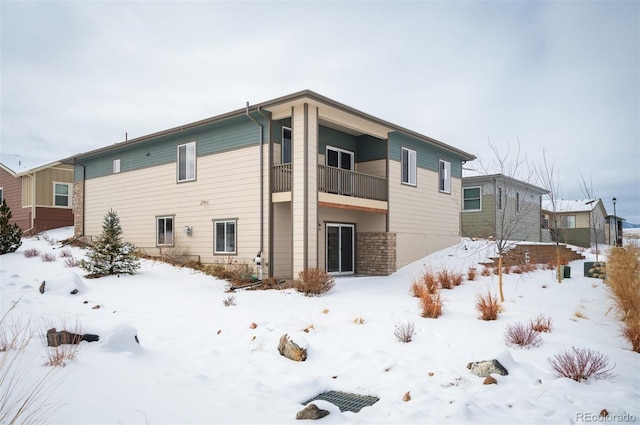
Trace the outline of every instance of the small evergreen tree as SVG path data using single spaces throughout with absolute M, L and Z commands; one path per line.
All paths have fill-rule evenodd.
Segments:
M 79 264 L 81 268 L 93 276 L 102 276 L 125 273 L 133 275 L 140 268 L 139 259 L 134 255 L 135 246 L 128 242 L 121 242 L 121 235 L 122 231 L 119 218 L 115 211 L 111 210 L 104 217 L 102 234 L 91 248 L 87 256 L 88 260 L 82 259 Z
M 6 201 L 3 197 L 0 207 L 0 255 L 14 252 L 22 245 L 22 230 L 16 223 L 12 224 L 9 223 L 12 216 L 10 209 L 6 203 Z

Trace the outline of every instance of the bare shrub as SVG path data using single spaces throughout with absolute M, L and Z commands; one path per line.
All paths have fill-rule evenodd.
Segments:
M 541 314 L 529 322 L 531 328 L 537 332 L 543 332 L 547 333 L 551 331 L 551 328 L 553 321 L 550 317 Z
M 45 349 L 46 359 L 45 366 L 64 367 L 68 362 L 76 359 L 80 350 L 80 345 L 78 339 L 74 336 L 85 334 L 77 317 L 74 324 L 69 324 L 65 318 L 62 317 L 57 320 L 46 319 L 43 323 L 43 328 L 48 329 L 57 329 L 56 322 L 60 324 L 59 328 L 68 331 L 74 335 L 71 341 L 76 343 L 63 343 L 55 347 L 50 347 L 48 343 L 47 332 L 41 333 L 41 340 Z
M 492 268 L 491 268 L 484 266 L 481 272 L 482 277 L 483 276 L 490 276 L 493 272 Z
M 442 313 L 443 302 L 440 294 L 437 290 L 434 294 L 426 294 L 419 299 L 419 304 L 421 309 L 421 313 L 422 317 L 427 318 L 438 318 Z
M 475 281 L 477 277 L 477 272 L 476 268 L 472 267 L 471 266 L 468 270 L 467 276 L 467 280 L 471 281 Z
M 554 373 L 559 377 L 566 377 L 578 382 L 582 382 L 592 378 L 596 380 L 607 379 L 613 376 L 612 371 L 616 366 L 609 367 L 609 358 L 601 353 L 588 349 L 584 349 L 572 347 L 572 350 L 567 350 L 547 359 L 549 365 Z
M 542 343 L 539 333 L 528 324 L 519 322 L 507 326 L 505 331 L 504 338 L 505 344 L 512 347 L 531 348 L 540 346 Z
M 395 325 L 394 335 L 400 342 L 407 343 L 411 342 L 413 337 L 415 336 L 415 326 L 413 322 L 404 322 Z
M 497 320 L 498 315 L 500 310 L 500 305 L 498 299 L 490 290 L 483 294 L 478 294 L 476 297 L 476 309 L 480 314 L 479 318 L 483 320 Z
M 622 335 L 627 341 L 631 346 L 631 350 L 635 352 L 640 353 L 640 322 L 630 323 L 632 322 L 628 321 L 623 325 Z
M 42 262 L 55 262 L 57 258 L 54 254 L 50 253 L 44 253 L 40 255 Z
M 72 254 L 70 250 L 64 249 L 66 250 L 62 250 L 59 254 L 59 257 L 64 258 L 68 258 L 72 257 Z
M 76 258 L 72 257 L 69 257 L 65 259 L 65 266 L 69 268 L 77 267 L 79 266 L 79 262 Z
M 24 251 L 24 255 L 26 258 L 30 258 L 37 257 L 40 255 L 40 251 L 34 248 L 32 248 Z
M 506 274 L 507 275 L 511 273 L 512 269 L 511 267 L 503 267 L 503 274 Z
M 365 323 L 365 319 L 363 317 L 359 316 L 353 319 L 353 323 L 359 325 L 363 325 Z
M 300 272 L 295 283 L 295 289 L 298 291 L 303 293 L 308 296 L 321 295 L 331 290 L 335 284 L 334 278 L 329 274 L 322 270 L 315 268 L 307 269 Z
M 223 305 L 227 307 L 236 305 L 236 297 L 233 295 L 229 295 L 231 296 L 227 296 L 224 300 L 223 298 Z

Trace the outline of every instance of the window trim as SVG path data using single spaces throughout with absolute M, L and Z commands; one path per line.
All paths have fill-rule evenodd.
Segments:
M 516 192 L 515 203 L 515 210 L 516 214 L 519 214 L 520 212 L 520 193 L 518 192 Z
M 574 214 L 567 214 L 565 215 L 561 215 L 560 218 L 560 228 L 563 229 L 575 229 L 576 227 L 576 215 Z M 566 218 L 572 218 L 573 220 L 573 226 L 564 226 L 563 223 L 563 219 Z
M 462 197 L 463 201 L 462 210 L 466 212 L 473 212 L 482 211 L 482 186 L 471 186 L 469 187 L 462 187 L 463 193 Z M 465 202 L 467 199 L 465 196 L 466 190 L 470 190 L 468 189 L 478 189 L 479 194 L 478 198 L 474 198 L 468 199 L 471 200 L 475 200 L 477 199 L 479 202 L 479 208 L 475 209 L 466 209 L 465 206 Z
M 175 224 L 175 215 L 159 215 L 155 217 L 156 223 L 156 236 L 155 238 L 157 247 L 167 247 L 174 246 L 175 244 L 176 227 Z M 171 243 L 159 243 L 159 220 L 165 220 L 165 224 L 167 219 L 171 219 L 172 225 Z M 165 239 L 166 241 L 166 223 L 164 229 Z
M 440 159 L 439 162 L 439 170 L 438 174 L 439 182 L 439 192 L 444 193 L 451 194 L 451 163 L 452 162 Z
M 501 186 L 497 186 L 497 192 L 496 196 L 497 200 L 497 210 L 499 211 L 503 211 L 504 206 L 503 203 L 503 187 Z
M 338 155 L 338 164 L 337 168 L 350 171 L 355 171 L 355 153 L 352 151 L 328 145 L 327 145 L 325 149 L 325 165 L 330 166 L 328 163 L 328 151 L 335 151 Z M 350 164 L 348 169 L 341 167 L 341 153 L 345 153 L 349 155 L 350 159 Z
M 238 228 L 237 224 L 238 220 L 237 218 L 229 218 L 225 219 L 213 219 L 213 251 L 214 255 L 237 255 L 238 251 L 237 243 L 238 237 Z M 217 224 L 225 222 L 225 228 L 224 232 L 225 236 L 225 250 L 227 244 L 226 237 L 227 231 L 226 227 L 227 223 L 233 223 L 234 227 L 233 239 L 233 251 L 218 251 L 217 248 Z
M 196 141 L 185 143 L 177 146 L 176 177 L 177 182 L 180 183 L 192 181 L 196 180 L 197 171 L 196 167 L 197 161 L 197 156 Z M 180 175 L 181 157 L 180 150 L 184 147 L 185 149 L 185 178 L 181 180 Z M 192 175 L 188 174 L 191 170 Z M 192 163 L 191 167 L 188 166 Z
M 113 160 L 113 173 L 116 174 L 121 172 L 121 159 L 119 158 Z
M 52 206 L 62 208 L 73 208 L 73 184 L 71 183 L 65 182 L 53 181 L 53 193 Z M 66 196 L 67 197 L 67 205 L 56 205 L 56 196 L 64 196 L 66 195 L 58 195 L 56 191 L 56 185 L 62 185 L 67 187 L 68 192 Z
M 417 187 L 417 153 L 415 150 L 404 147 L 401 147 L 401 184 Z M 407 152 L 407 179 L 405 182 L 405 177 L 404 173 L 405 169 L 405 152 Z
M 289 127 L 283 126 L 281 130 L 281 163 L 283 164 L 292 163 L 293 148 L 292 129 Z M 285 130 L 289 130 L 289 162 L 285 161 L 285 146 L 284 142 L 285 138 Z
M 3 187 L 0 187 L 0 204 L 4 198 L 4 196 Z

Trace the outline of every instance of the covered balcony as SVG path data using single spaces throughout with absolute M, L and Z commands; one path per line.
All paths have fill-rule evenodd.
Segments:
M 387 189 L 388 187 L 386 178 L 343 169 L 326 165 L 317 165 L 317 172 L 318 192 L 337 195 L 348 197 L 365 199 L 377 201 L 388 201 L 388 196 Z M 286 163 L 273 166 L 272 185 L 272 190 L 274 193 L 291 191 L 292 163 Z

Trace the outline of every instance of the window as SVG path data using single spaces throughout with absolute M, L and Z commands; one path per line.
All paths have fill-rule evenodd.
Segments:
M 520 213 L 520 196 L 519 192 L 516 192 L 516 203 L 515 205 L 516 213 Z
M 575 219 L 576 219 L 575 215 L 569 215 L 565 216 L 561 216 L 560 218 L 561 220 L 560 224 L 561 228 L 575 228 Z
M 157 222 L 157 239 L 156 244 L 166 246 L 172 246 L 174 242 L 174 216 L 163 216 L 156 218 Z
M 120 173 L 121 169 L 121 161 L 120 159 L 116 159 L 114 160 L 113 161 L 113 173 Z
M 463 188 L 463 211 L 481 211 L 481 187 L 474 187 L 472 188 Z
M 4 188 L 0 187 L 0 201 L 1 203 L 4 198 L 3 195 L 3 189 Z
M 451 193 L 451 163 L 447 161 L 439 160 L 439 191 L 447 193 Z
M 69 207 L 71 206 L 71 199 L 70 195 L 72 192 L 71 188 L 71 184 L 67 183 L 60 183 L 54 182 L 54 206 Z
M 497 189 L 497 200 L 498 210 L 500 210 L 500 212 L 503 208 L 503 188 L 499 186 Z
M 402 183 L 416 186 L 416 151 L 405 148 L 402 148 Z
M 222 220 L 220 221 L 214 221 L 214 254 L 236 254 L 236 220 Z
M 282 131 L 282 147 L 281 145 L 282 153 L 282 163 L 285 164 L 292 162 L 291 154 L 292 156 L 291 133 L 291 129 L 283 126 Z
M 195 180 L 196 172 L 196 145 L 195 141 L 190 143 L 178 146 L 178 182 L 182 182 L 186 181 Z

